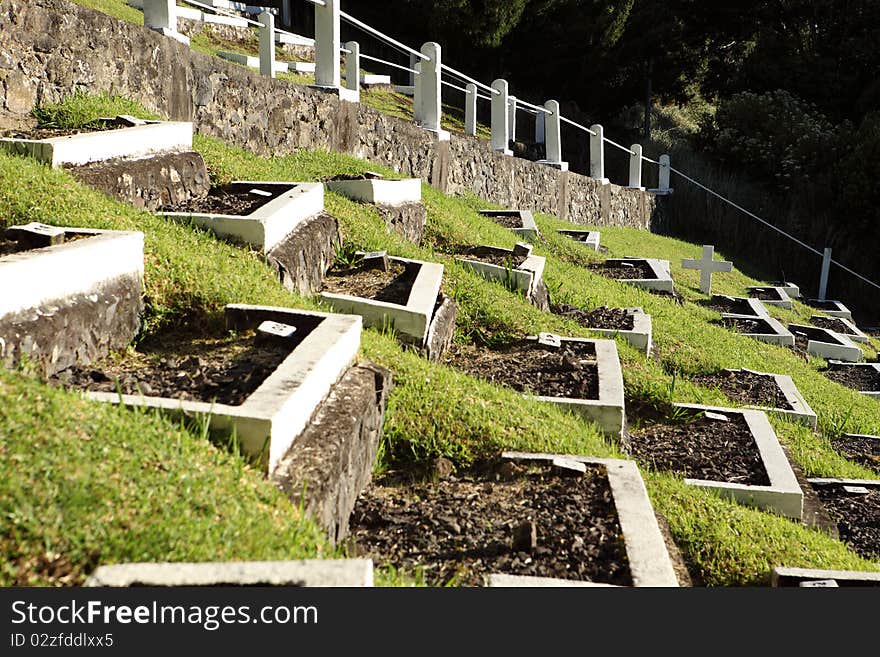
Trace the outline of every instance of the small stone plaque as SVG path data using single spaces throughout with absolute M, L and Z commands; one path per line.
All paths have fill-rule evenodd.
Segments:
M 844 485 L 843 490 L 847 493 L 857 495 L 866 495 L 870 493 L 870 491 L 868 488 L 860 486 L 852 486 Z
M 730 419 L 726 415 L 709 411 L 704 412 L 704 416 L 708 419 L 727 422 Z
M 367 171 L 365 172 L 364 173 L 364 177 L 368 179 L 380 179 L 384 178 L 384 175 L 380 173 L 371 171 Z
M 290 341 L 295 335 L 296 331 L 296 327 L 278 322 L 268 320 L 261 323 L 257 328 L 256 339 L 258 343 L 284 343 Z
M 147 121 L 138 118 L 131 115 L 118 115 L 115 120 L 125 123 L 131 127 L 143 125 L 147 125 Z
M 249 190 L 249 194 L 251 194 L 264 197 L 271 197 L 272 193 L 267 191 L 254 188 L 254 189 Z
M 513 255 L 516 257 L 527 257 L 531 255 L 532 249 L 532 245 L 522 242 L 517 242 L 513 249 Z
M 550 333 L 539 333 L 538 335 L 537 344 L 546 347 L 557 349 L 561 348 L 562 344 L 560 336 Z
M 388 259 L 387 251 L 368 252 L 357 252 L 357 255 L 361 255 L 363 263 L 363 265 L 369 268 L 376 268 L 387 272 L 390 268 L 390 263 Z
M 813 580 L 800 582 L 798 585 L 799 587 L 808 588 L 822 588 L 826 587 L 833 588 L 838 588 L 839 586 L 836 580 L 830 579 L 826 579 L 824 580 Z
M 13 226 L 7 229 L 7 235 L 13 239 L 23 244 L 27 248 L 41 248 L 61 244 L 65 242 L 65 229 L 32 221 L 31 223 L 19 226 Z
M 557 474 L 569 476 L 580 476 L 586 474 L 586 464 L 577 460 L 557 457 L 558 458 L 553 458 L 551 463 L 554 470 Z

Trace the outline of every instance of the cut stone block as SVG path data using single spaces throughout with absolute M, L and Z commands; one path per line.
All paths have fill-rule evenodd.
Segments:
M 192 149 L 192 123 L 185 122 L 151 121 L 144 125 L 81 133 L 38 140 L 11 138 L 0 138 L 0 148 L 13 154 L 29 156 L 55 167 L 66 165 L 79 165 L 116 158 L 134 158 L 164 151 L 188 151 Z
M 503 284 L 508 283 L 523 294 L 532 303 L 542 310 L 549 310 L 549 298 L 542 277 L 546 261 L 545 257 L 530 254 L 518 267 L 511 269 L 501 266 L 468 258 L 467 256 L 457 256 L 455 260 L 488 280 L 497 281 Z M 514 250 L 492 247 L 486 247 L 512 258 L 514 254 Z
M 621 336 L 634 347 L 649 356 L 652 350 L 652 326 L 651 315 L 644 313 L 643 308 L 627 308 L 626 310 L 633 320 L 633 328 L 628 330 L 624 329 L 613 329 L 593 328 L 587 327 L 591 331 L 607 336 L 612 337 Z
M 217 56 L 223 59 L 254 69 L 260 70 L 260 60 L 259 56 L 255 56 L 229 51 L 218 51 Z M 289 71 L 288 63 L 280 61 L 273 61 L 273 71 L 276 73 L 285 73 Z
M 869 343 L 869 337 L 863 332 L 850 320 L 843 317 L 834 317 L 819 315 L 812 315 L 810 319 L 811 323 L 817 323 L 818 321 L 830 319 L 834 321 L 835 326 L 841 328 L 829 328 L 835 332 L 845 336 L 854 342 L 865 343 Z
M 764 305 L 774 305 L 786 309 L 792 309 L 793 305 L 791 299 L 783 288 L 779 287 L 765 286 L 750 286 L 746 288 L 754 298 L 759 298 Z
M 390 261 L 409 267 L 418 267 L 418 272 L 412 285 L 407 302 L 403 305 L 344 294 L 321 292 L 321 298 L 329 303 L 335 312 L 361 315 L 366 327 L 382 328 L 390 323 L 405 341 L 420 347 L 425 346 L 443 276 L 443 265 L 398 257 L 388 257 Z
M 739 331 L 741 334 L 754 339 L 776 345 L 787 347 L 793 347 L 795 343 L 794 335 L 777 320 L 769 316 L 758 317 L 749 315 L 722 314 L 722 321 L 726 324 L 735 325 L 736 320 L 749 320 L 757 324 L 757 328 L 752 328 L 745 332 Z
M 596 400 L 559 397 L 525 395 L 538 401 L 554 403 L 598 424 L 606 434 L 619 438 L 622 433 L 625 422 L 624 393 L 622 372 L 616 344 L 614 340 L 560 337 L 563 346 L 567 343 L 592 343 L 595 347 L 597 370 L 599 381 L 599 394 Z M 527 340 L 539 341 L 539 336 L 528 336 Z
M 782 391 L 785 401 L 793 408 L 789 409 L 753 406 L 749 408 L 754 408 L 799 422 L 815 429 L 817 425 L 817 415 L 804 398 L 789 375 L 767 373 L 750 370 L 743 367 L 741 371 L 759 375 L 772 377 L 778 387 Z M 736 370 L 725 370 L 735 372 Z
M 75 364 L 86 364 L 130 343 L 140 328 L 140 317 L 143 310 L 144 233 L 64 227 L 65 242 L 51 246 L 0 256 L 0 363 L 9 367 L 15 366 L 25 357 L 39 365 L 48 377 Z M 33 223 L 31 234 L 45 233 L 48 239 L 57 239 L 58 228 Z
M 605 261 L 607 265 L 615 267 L 624 265 L 626 263 L 642 263 L 651 269 L 653 275 L 647 278 L 633 279 L 616 279 L 621 282 L 628 283 L 646 289 L 663 292 L 672 293 L 674 292 L 673 280 L 670 274 L 669 262 L 657 259 L 645 258 L 630 257 L 619 259 L 609 259 Z
M 674 407 L 707 411 L 727 415 L 742 415 L 751 431 L 765 470 L 770 481 L 770 485 L 754 485 L 685 478 L 686 484 L 708 488 L 723 496 L 744 504 L 767 510 L 771 510 L 784 516 L 800 520 L 803 513 L 803 493 L 796 476 L 765 413 L 758 410 L 735 409 L 697 404 L 683 404 L 675 403 Z
M 598 251 L 600 246 L 600 231 L 572 230 L 568 230 L 558 229 L 557 232 L 574 240 L 582 243 L 596 251 Z
M 832 580 L 840 587 L 847 586 L 880 586 L 880 572 L 863 571 L 815 569 L 784 567 L 774 567 L 771 574 L 771 586 L 776 587 L 800 586 L 806 582 L 812 582 Z
M 789 324 L 788 329 L 796 336 L 803 336 L 807 338 L 807 349 L 808 353 L 827 359 L 831 359 L 849 362 L 859 362 L 864 360 L 864 355 L 861 349 L 847 337 L 829 330 L 811 326 L 793 324 Z
M 822 300 L 810 298 L 803 300 L 806 304 L 817 309 L 822 310 L 824 314 L 834 317 L 839 317 L 852 320 L 852 315 L 850 310 L 841 302 L 837 300 Z
M 312 416 L 353 362 L 360 345 L 362 318 L 357 316 L 320 313 L 282 308 L 234 304 L 226 306 L 227 329 L 234 330 L 252 329 L 267 320 L 294 326 L 306 337 L 243 403 L 236 406 L 158 397 L 97 392 L 85 393 L 88 398 L 99 401 L 159 409 L 168 413 L 205 417 L 213 432 L 228 433 L 235 430 L 243 452 L 260 459 L 270 475 L 290 447 L 308 425 Z
M 369 178 L 349 180 L 330 180 L 325 183 L 328 190 L 360 202 L 387 205 L 397 205 L 421 202 L 421 179 L 417 178 L 398 180 L 387 180 L 380 178 Z
M 506 217 L 519 221 L 519 226 L 511 228 L 513 232 L 528 242 L 533 243 L 539 239 L 539 231 L 534 219 L 533 212 L 526 210 L 481 210 L 480 214 L 489 217 Z
M 166 587 L 195 586 L 277 586 L 300 587 L 373 587 L 373 564 L 371 559 L 315 559 L 294 561 L 230 562 L 206 562 L 202 563 L 170 562 L 118 564 L 98 567 L 84 583 L 85 587 L 122 587 L 143 586 Z
M 832 369 L 839 370 L 851 368 L 864 368 L 874 370 L 880 377 L 880 363 L 858 363 L 844 362 L 836 360 L 829 360 L 829 367 Z M 876 390 L 858 391 L 861 394 L 870 398 L 880 400 L 880 389 Z
M 570 455 L 511 452 L 503 452 L 502 459 L 518 461 L 552 461 L 561 458 L 590 465 L 603 465 L 606 470 L 624 541 L 634 587 L 678 587 L 678 581 L 652 506 L 637 464 L 633 460 L 607 459 Z M 563 584 L 552 579 L 542 578 L 510 580 L 506 577 L 492 576 L 489 586 L 563 586 L 592 585 L 587 583 L 572 582 Z

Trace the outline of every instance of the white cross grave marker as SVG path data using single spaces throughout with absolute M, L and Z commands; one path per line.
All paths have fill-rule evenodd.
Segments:
M 714 246 L 710 245 L 703 245 L 702 257 L 700 260 L 690 259 L 682 259 L 682 269 L 693 269 L 700 270 L 701 274 L 700 279 L 700 291 L 705 294 L 711 294 L 711 283 L 712 273 L 716 271 L 721 272 L 732 272 L 732 262 L 724 261 L 713 261 L 714 250 Z

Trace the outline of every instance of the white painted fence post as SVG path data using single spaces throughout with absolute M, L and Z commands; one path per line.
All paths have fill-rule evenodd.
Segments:
M 821 273 L 820 276 L 819 293 L 818 298 L 821 302 L 826 300 L 827 287 L 831 260 L 831 255 L 832 249 L 827 247 L 824 250 Z
M 632 152 L 630 156 L 629 179 L 629 188 L 642 189 L 642 185 L 641 181 L 642 177 L 642 157 L 643 149 L 640 144 L 633 144 L 630 149 Z
M 666 193 L 670 191 L 670 157 L 668 154 L 660 155 L 659 161 L 658 174 L 658 190 L 662 193 Z
M 546 139 L 545 114 L 542 112 L 537 112 L 535 119 L 535 144 L 541 144 L 546 143 Z
M 360 50 L 359 43 L 355 41 L 350 41 L 345 43 L 345 49 L 348 51 L 345 56 L 346 80 L 346 88 L 359 93 L 360 83 L 359 84 L 360 72 Z
M 605 181 L 604 170 L 604 130 L 602 126 L 598 124 L 594 124 L 590 128 L 593 134 L 590 134 L 589 142 L 590 148 L 590 176 L 594 179 Z
M 316 86 L 339 88 L 341 84 L 340 49 L 340 0 L 325 0 L 323 5 L 314 4 L 315 30 L 315 82 Z
M 561 140 L 561 129 L 559 103 L 554 100 L 549 100 L 544 103 L 544 108 L 550 112 L 549 114 L 541 113 L 537 115 L 543 119 L 543 123 L 545 141 L 546 159 L 539 162 L 566 171 L 568 170 L 568 163 L 562 161 Z
M 153 30 L 175 39 L 185 44 L 189 44 L 189 38 L 179 33 L 177 29 L 178 15 L 176 0 L 144 0 L 143 6 L 144 16 L 144 25 Z
M 512 155 L 512 151 L 508 147 L 508 84 L 506 80 L 500 79 L 496 79 L 491 85 L 492 89 L 498 93 L 494 93 L 491 100 L 491 145 L 493 149 L 506 155 Z
M 465 98 L 465 132 L 467 135 L 476 136 L 477 112 L 478 91 L 476 85 L 472 83 L 467 83 L 466 88 L 467 92 Z
M 441 133 L 441 46 L 435 42 L 428 42 L 422 45 L 421 53 L 429 59 L 423 59 L 419 68 L 420 74 L 420 80 L 416 88 L 420 96 L 415 98 L 415 102 L 421 109 L 421 126 L 428 130 Z
M 516 96 L 510 95 L 508 97 L 508 141 L 512 142 L 516 141 Z
M 424 113 L 421 105 L 422 95 L 421 89 L 420 89 L 422 81 L 421 68 L 422 70 L 421 59 L 413 65 L 413 69 L 417 72 L 414 74 L 413 97 L 413 117 L 415 123 L 420 124 L 424 121 Z
M 273 78 L 275 77 L 274 63 L 275 59 L 274 20 L 274 15 L 268 12 L 263 12 L 258 15 L 258 20 L 261 25 L 259 29 L 259 47 L 260 75 L 267 76 Z

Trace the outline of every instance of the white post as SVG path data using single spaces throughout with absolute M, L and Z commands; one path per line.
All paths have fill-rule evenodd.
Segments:
M 345 43 L 345 49 L 348 51 L 345 56 L 346 80 L 346 88 L 359 93 L 360 59 L 360 52 L 359 43 L 355 41 L 350 41 Z
M 466 88 L 467 92 L 465 98 L 465 132 L 467 135 L 476 136 L 478 90 L 474 83 L 467 83 Z
M 188 37 L 179 33 L 177 29 L 178 15 L 176 0 L 144 0 L 143 4 L 144 18 L 144 25 L 149 28 L 187 44 L 189 43 Z
M 420 87 L 422 78 L 421 71 L 421 59 L 413 65 L 413 69 L 417 72 L 414 74 L 413 97 L 413 119 L 415 123 L 420 124 L 424 121 L 424 113 L 421 106 L 422 94 Z
M 629 187 L 637 189 L 641 189 L 642 187 L 641 181 L 642 175 L 642 157 L 643 149 L 640 144 L 633 144 L 631 147 L 632 154 L 630 156 L 629 181 Z
M 820 280 L 818 297 L 820 301 L 825 301 L 826 297 L 828 280 L 831 261 L 831 255 L 832 249 L 827 247 L 824 250 Z
M 508 141 L 511 142 L 516 141 L 516 97 L 511 94 L 508 98 Z
M 420 69 L 420 81 L 416 88 L 422 98 L 415 98 L 415 104 L 421 107 L 421 124 L 423 128 L 439 133 L 441 129 L 441 46 L 435 42 L 428 42 L 422 45 L 421 51 L 428 59 L 422 59 Z
M 267 76 L 273 78 L 275 77 L 274 63 L 275 59 L 274 23 L 274 15 L 268 12 L 263 12 L 258 15 L 258 20 L 261 25 L 259 32 L 259 45 L 260 75 Z
M 658 176 L 658 190 L 663 193 L 670 191 L 670 157 L 668 154 L 660 155 L 659 161 Z
M 324 5 L 314 4 L 315 26 L 315 84 L 319 86 L 339 88 L 341 83 L 340 50 L 340 0 L 324 0 Z
M 493 150 L 501 152 L 508 156 L 513 154 L 508 148 L 508 84 L 506 80 L 500 79 L 496 79 L 491 86 L 494 91 L 491 101 L 491 145 Z
M 542 111 L 536 114 L 535 123 L 535 144 L 541 144 L 546 143 L 546 138 L 545 115 Z
M 595 179 L 605 181 L 604 170 L 604 131 L 602 125 L 595 124 L 590 127 L 591 132 L 589 140 L 590 152 L 590 176 Z
M 538 113 L 543 120 L 545 143 L 546 159 L 540 162 L 557 168 L 563 171 L 568 171 L 568 164 L 562 161 L 561 140 L 561 129 L 559 103 L 554 100 L 547 100 L 543 107 L 551 113 Z

